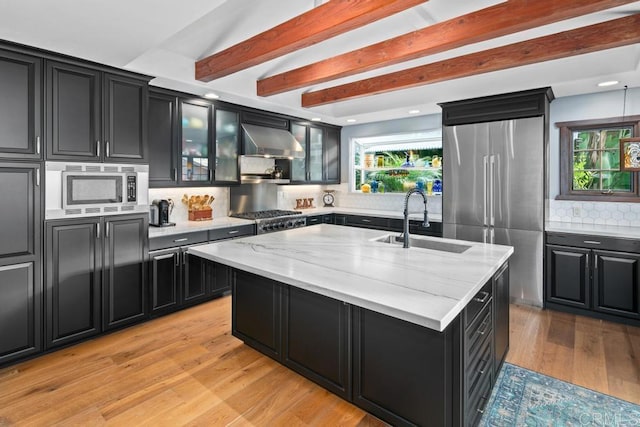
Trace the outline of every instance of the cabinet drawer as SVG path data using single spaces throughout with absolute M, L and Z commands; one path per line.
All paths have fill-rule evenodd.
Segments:
M 150 250 L 166 249 L 167 248 L 190 245 L 197 243 L 207 242 L 209 238 L 208 231 L 206 230 L 196 232 L 173 234 L 173 235 L 154 237 L 149 240 Z
M 584 248 L 608 250 L 627 252 L 640 253 L 640 240 L 636 239 L 618 238 L 603 236 L 599 236 L 565 233 L 546 233 L 547 244 L 551 244 L 567 246 L 572 246 Z
M 486 375 L 486 377 L 481 380 L 479 386 L 468 396 L 467 405 L 467 417 L 466 415 L 467 423 L 464 425 L 474 426 L 478 424 L 484 412 L 485 407 L 490 397 L 492 381 L 492 375 Z
M 490 279 L 483 287 L 472 299 L 467 305 L 465 309 L 465 327 L 469 327 L 476 317 L 490 302 L 492 298 L 492 282 Z
M 215 229 L 209 230 L 209 240 L 219 240 L 239 237 L 244 236 L 250 236 L 255 234 L 255 224 L 248 224 L 234 227 Z
M 472 394 L 478 389 L 479 385 L 483 382 L 484 378 L 491 375 L 493 371 L 492 368 L 493 357 L 492 352 L 492 335 L 489 334 L 477 349 L 477 352 L 468 359 L 466 365 L 467 388 L 469 396 Z
M 468 360 L 475 358 L 481 350 L 487 336 L 491 335 L 493 330 L 492 307 L 490 305 L 484 309 L 472 324 L 466 331 L 465 348 L 466 353 L 468 356 Z
M 385 218 L 365 216 L 353 215 L 346 215 L 345 220 L 345 225 L 350 226 L 362 227 L 378 229 L 388 229 L 389 225 L 389 219 Z

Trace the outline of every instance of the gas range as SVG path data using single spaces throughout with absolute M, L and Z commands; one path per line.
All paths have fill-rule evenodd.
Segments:
M 300 211 L 278 210 L 263 210 L 260 211 L 236 213 L 231 215 L 233 217 L 252 220 L 256 221 L 257 227 L 257 234 L 261 234 L 306 226 L 306 218 Z

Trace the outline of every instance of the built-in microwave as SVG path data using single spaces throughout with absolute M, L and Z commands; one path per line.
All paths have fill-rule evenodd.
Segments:
M 136 164 L 92 163 L 65 162 L 45 162 L 45 219 L 69 218 L 76 217 L 123 214 L 140 212 L 148 213 L 148 165 Z

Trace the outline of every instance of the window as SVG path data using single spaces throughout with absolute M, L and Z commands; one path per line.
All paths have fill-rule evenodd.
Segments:
M 437 180 L 442 180 L 442 137 L 441 128 L 427 131 L 370 137 L 355 138 L 351 140 L 351 170 L 350 187 L 351 191 L 395 193 L 403 193 L 417 186 L 424 186 L 425 192 L 436 192 L 442 186 L 434 185 Z
M 640 136 L 640 115 L 631 117 L 556 123 L 560 131 L 561 182 L 560 187 L 561 193 L 557 199 L 582 200 L 619 201 L 640 201 L 638 174 L 634 172 L 620 171 L 620 160 L 619 139 Z

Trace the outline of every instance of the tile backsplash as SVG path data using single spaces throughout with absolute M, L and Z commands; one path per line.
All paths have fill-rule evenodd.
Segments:
M 549 208 L 547 220 L 584 224 L 625 226 L 640 226 L 640 204 L 634 203 L 606 202 L 590 202 L 549 200 Z
M 325 189 L 335 190 L 335 207 L 393 211 L 402 212 L 404 207 L 405 193 L 394 194 L 390 193 L 380 194 L 366 194 L 351 192 L 348 191 L 348 184 L 342 184 L 340 185 L 321 186 L 317 185 L 285 186 L 278 187 L 278 209 L 294 209 L 296 206 L 296 199 L 301 198 L 314 198 L 314 207 L 323 207 L 322 197 Z M 431 214 L 442 214 L 442 200 L 441 196 L 429 196 L 428 201 L 428 209 Z M 421 197 L 411 197 L 409 207 L 410 212 L 422 212 L 423 208 L 423 203 Z

